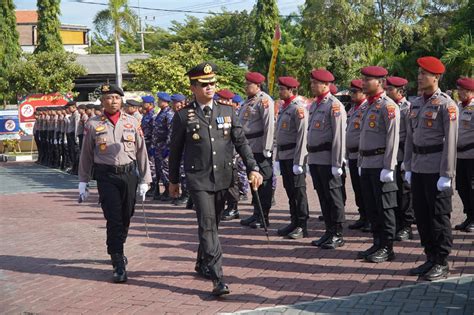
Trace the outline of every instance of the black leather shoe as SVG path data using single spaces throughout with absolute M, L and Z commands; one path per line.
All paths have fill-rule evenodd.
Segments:
M 461 231 L 465 232 L 470 233 L 474 232 L 474 221 L 472 221 Z
M 433 262 L 429 260 L 419 266 L 411 269 L 409 271 L 409 275 L 414 276 L 422 276 L 428 272 L 434 265 L 434 262 Z
M 321 237 L 320 239 L 312 241 L 311 244 L 312 245 L 318 247 L 320 246 L 327 241 L 331 236 L 331 234 L 330 233 L 326 231 Z
M 448 276 L 449 272 L 449 266 L 447 265 L 434 264 L 433 267 L 422 276 L 421 275 L 422 279 L 429 281 L 433 281 L 445 278 Z
M 347 227 L 350 229 L 355 230 L 360 229 L 365 226 L 365 220 L 360 219 L 356 221 L 352 224 Z
M 263 222 L 262 221 L 260 217 L 259 216 L 258 220 L 257 220 L 253 222 L 249 225 L 251 228 L 260 229 L 260 228 L 264 228 Z M 265 219 L 265 224 L 267 228 L 269 225 L 269 220 L 267 219 Z
M 194 204 L 193 203 L 192 198 L 188 198 L 188 200 L 186 204 L 186 207 L 184 208 L 189 209 L 193 209 Z
M 405 241 L 409 239 L 413 239 L 413 233 L 411 227 L 406 227 L 404 228 L 403 228 L 396 233 L 396 235 L 395 239 L 398 241 Z
M 240 222 L 240 224 L 244 226 L 248 226 L 252 223 L 256 221 L 258 218 L 257 216 L 253 214 L 253 215 L 245 219 L 242 219 Z
M 357 259 L 364 259 L 368 256 L 376 252 L 380 247 L 379 243 L 377 242 L 376 241 L 373 245 L 366 250 L 364 251 L 359 251 L 357 254 Z
M 220 296 L 231 293 L 230 292 L 230 290 L 227 284 L 220 280 L 214 280 L 213 283 L 214 287 L 212 291 L 212 295 L 216 296 Z
M 277 234 L 280 236 L 286 236 L 296 228 L 296 225 L 292 223 L 291 223 L 283 228 L 277 230 Z
M 195 270 L 198 274 L 200 276 L 207 279 L 211 279 L 211 277 L 209 269 L 207 267 L 203 267 L 197 264 L 195 266 Z
M 386 246 L 383 246 L 373 253 L 365 257 L 365 260 L 370 262 L 379 263 L 387 261 L 391 261 L 395 258 L 395 254 L 392 249 Z
M 293 239 L 297 239 L 304 238 L 308 236 L 307 229 L 301 227 L 297 227 L 287 235 L 288 238 Z
M 246 194 L 242 194 L 241 196 L 240 194 L 239 201 L 248 201 L 248 196 Z
M 228 212 L 224 212 L 222 216 L 222 220 L 225 221 L 229 221 L 234 219 L 238 219 L 239 217 L 239 211 L 237 209 L 233 209 Z
M 362 232 L 368 233 L 372 232 L 372 230 L 370 222 L 366 221 L 364 225 L 361 229 Z
M 342 235 L 340 234 L 335 234 L 337 235 L 332 235 L 326 242 L 321 245 L 321 248 L 324 249 L 335 249 L 344 245 L 344 241 Z
M 454 229 L 457 230 L 464 230 L 469 223 L 470 223 L 470 219 L 466 218 L 463 222 L 457 225 L 455 225 Z
M 319 221 L 324 221 L 324 216 L 323 215 L 319 215 L 318 218 Z
M 112 254 L 111 257 L 113 268 L 113 282 L 116 283 L 122 283 L 127 281 L 127 278 L 126 265 L 128 262 L 126 258 L 123 254 Z

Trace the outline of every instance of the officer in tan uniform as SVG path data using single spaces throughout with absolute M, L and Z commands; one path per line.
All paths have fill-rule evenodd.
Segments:
M 306 190 L 306 165 L 307 151 L 306 147 L 307 141 L 307 133 L 308 115 L 306 111 L 304 101 L 297 97 L 297 89 L 300 84 L 297 79 L 290 77 L 281 77 L 278 79 L 279 87 L 279 93 L 280 99 L 284 101 L 279 111 L 278 115 L 276 131 L 276 142 L 277 146 L 275 162 L 275 172 L 281 171 L 284 186 L 289 200 L 291 223 L 285 227 L 278 230 L 278 235 L 287 237 L 293 239 L 298 239 L 308 236 L 307 229 L 307 222 L 309 215 L 308 204 Z
M 124 108 L 125 113 L 126 113 L 136 118 L 139 123 L 140 125 L 143 117 L 141 113 L 137 110 L 142 106 L 142 103 L 132 99 L 130 99 L 125 102 L 125 110 Z
M 321 238 L 312 242 L 313 246 L 319 246 L 324 249 L 333 249 L 345 245 L 342 235 L 343 229 L 342 225 L 345 219 L 344 208 L 344 200 L 342 176 L 343 172 L 343 162 L 345 154 L 345 145 L 346 113 L 343 105 L 330 91 L 330 87 L 335 79 L 332 73 L 323 69 L 316 69 L 311 72 L 311 90 L 315 98 L 309 110 L 309 116 L 307 140 L 308 162 L 315 189 L 318 195 L 325 224 L 325 232 Z
M 365 251 L 358 253 L 358 258 L 363 258 L 367 261 L 377 263 L 394 259 L 393 243 L 395 236 L 395 209 L 397 205 L 396 193 L 397 189 L 394 173 L 396 167 L 399 142 L 400 111 L 397 105 L 385 94 L 384 88 L 387 71 L 384 67 L 370 66 L 361 69 L 363 83 L 363 89 L 368 98 L 368 107 L 363 118 L 359 146 L 359 163 L 364 205 L 372 225 L 373 245 Z
M 268 227 L 269 219 L 268 217 L 272 201 L 272 186 L 273 166 L 272 157 L 274 133 L 274 103 L 271 97 L 261 90 L 261 86 L 265 80 L 264 76 L 257 72 L 249 72 L 245 75 L 246 83 L 245 89 L 246 91 L 247 99 L 241 106 L 239 110 L 239 118 L 245 134 L 264 179 L 263 183 L 260 187 L 258 191 L 263 211 L 264 218 L 262 218 L 255 206 L 253 215 L 248 218 L 240 221 L 242 225 L 247 225 L 253 228 L 262 228 L 263 224 L 262 220 L 265 219 Z
M 397 202 L 398 206 L 395 211 L 396 219 L 396 240 L 400 241 L 404 241 L 409 239 L 413 239 L 413 235 L 411 226 L 414 221 L 414 213 L 411 201 L 411 189 L 409 184 L 404 179 L 404 171 L 403 166 L 404 150 L 406 138 L 407 128 L 409 121 L 410 104 L 405 97 L 405 87 L 409 82 L 404 78 L 392 76 L 387 78 L 387 95 L 399 106 L 400 112 L 400 133 L 399 148 L 397 156 L 396 180 L 398 188 L 397 195 Z
M 127 236 L 131 218 L 134 214 L 137 186 L 143 199 L 151 181 L 151 176 L 144 138 L 138 121 L 133 117 L 120 111 L 122 104 L 123 91 L 118 87 L 104 84 L 101 88 L 101 102 L 104 107 L 104 116 L 91 118 L 87 123 L 84 130 L 84 137 L 79 166 L 79 185 L 80 201 L 84 201 L 88 196 L 87 184 L 93 178 L 97 180 L 97 184 L 101 206 L 107 222 L 107 252 L 111 255 L 112 263 L 114 269 L 113 282 L 123 282 L 127 280 L 126 266 L 127 261 L 124 255 L 124 246 Z
M 474 79 L 465 77 L 457 80 L 457 85 L 459 97 L 461 101 L 459 105 L 459 125 L 457 149 L 456 188 L 462 201 L 466 216 L 466 220 L 460 224 L 455 226 L 455 229 L 469 233 L 474 232 L 474 116 Z
M 418 86 L 424 93 L 412 102 L 410 114 L 410 123 L 407 133 L 404 162 L 406 172 L 405 177 L 412 188 L 413 207 L 415 212 L 417 226 L 421 242 L 427 258 L 426 262 L 419 266 L 410 270 L 410 274 L 417 275 L 426 280 L 430 281 L 446 277 L 449 272 L 449 268 L 447 259 L 452 247 L 452 235 L 450 219 L 452 208 L 452 180 L 455 175 L 456 165 L 456 152 L 458 124 L 458 108 L 452 99 L 440 90 L 438 86 L 441 75 L 445 72 L 445 67 L 440 60 L 434 57 L 420 57 L 417 61 L 419 67 L 418 76 Z

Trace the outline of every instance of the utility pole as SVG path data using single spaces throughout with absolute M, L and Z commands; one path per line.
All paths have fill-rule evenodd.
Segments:
M 153 32 L 145 32 L 142 25 L 141 11 L 140 8 L 140 0 L 138 0 L 138 7 L 139 23 L 139 27 L 140 31 L 136 33 L 140 34 L 141 42 L 141 51 L 144 52 L 145 52 L 144 38 L 144 34 L 148 34 Z

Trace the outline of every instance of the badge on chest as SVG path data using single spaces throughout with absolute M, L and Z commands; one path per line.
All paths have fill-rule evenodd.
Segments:
M 217 126 L 218 129 L 229 129 L 231 126 L 231 117 L 229 116 L 220 116 L 216 118 Z

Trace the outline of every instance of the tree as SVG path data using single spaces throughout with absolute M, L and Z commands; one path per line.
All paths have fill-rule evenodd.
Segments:
M 35 50 L 35 53 L 41 52 L 62 51 L 64 50 L 60 33 L 60 23 L 59 19 L 60 11 L 60 0 L 37 0 L 38 14 L 38 36 L 37 40 L 38 44 Z
M 450 67 L 450 72 L 456 72 L 456 77 L 463 76 L 472 77 L 474 69 L 474 44 L 473 39 L 471 34 L 465 34 L 459 39 L 455 41 L 452 47 L 447 48 L 441 60 L 446 63 L 446 65 Z
M 18 95 L 24 95 L 32 93 L 50 93 L 55 92 L 66 93 L 72 91 L 74 84 L 74 80 L 78 77 L 86 74 L 86 70 L 80 65 L 75 62 L 76 58 L 74 54 L 62 51 L 52 51 L 50 52 L 39 52 L 35 54 L 28 54 L 10 68 L 7 75 L 10 81 L 10 88 Z
M 19 35 L 16 29 L 16 24 L 15 7 L 12 0 L 4 0 L 0 5 L 0 34 L 2 39 L 0 42 L 0 98 L 5 103 L 10 100 L 13 96 L 9 88 L 9 84 L 7 76 L 7 70 L 10 66 L 18 61 L 21 54 L 21 48 L 19 42 Z
M 114 37 L 115 49 L 116 84 L 120 87 L 122 86 L 122 75 L 120 65 L 121 65 L 120 56 L 120 42 L 123 31 L 131 30 L 135 30 L 137 25 L 137 19 L 135 15 L 128 5 L 128 0 L 109 0 L 108 8 L 98 12 L 95 17 L 93 22 L 100 34 L 107 32 L 108 28 L 112 28 Z
M 279 21 L 279 15 L 277 5 L 275 0 L 258 0 L 255 9 L 255 43 L 254 60 L 252 70 L 267 74 L 272 54 L 271 45 L 276 25 Z

